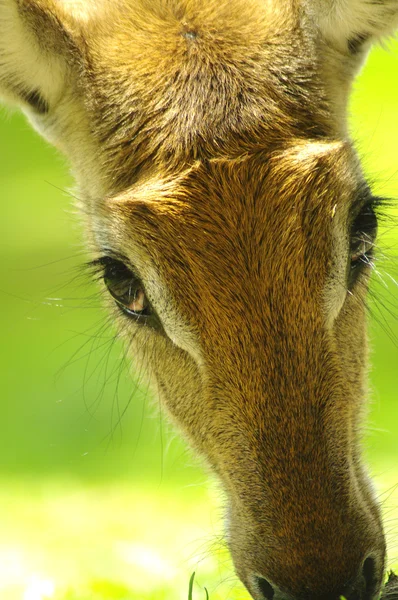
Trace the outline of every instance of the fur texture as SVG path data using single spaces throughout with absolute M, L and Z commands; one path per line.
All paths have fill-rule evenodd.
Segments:
M 106 0 L 100 1 L 0 0 L 0 92 L 4 98 L 20 104 L 36 127 L 69 157 L 78 184 L 91 252 L 105 268 L 105 277 L 114 299 L 123 281 L 111 285 L 116 273 L 128 273 L 144 292 L 153 314 L 137 318 L 109 302 L 135 361 L 144 365 L 170 416 L 220 477 L 230 505 L 228 537 L 237 572 L 255 600 L 293 598 L 305 600 L 372 599 L 380 589 L 384 573 L 385 543 L 378 506 L 360 457 L 360 429 L 367 393 L 367 366 L 365 302 L 369 268 L 364 264 L 353 279 L 355 248 L 368 248 L 362 225 L 372 219 L 372 200 L 345 125 L 351 83 L 372 41 L 391 32 L 398 20 L 397 0 Z

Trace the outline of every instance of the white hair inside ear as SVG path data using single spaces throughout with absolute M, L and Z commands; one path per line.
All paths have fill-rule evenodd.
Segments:
M 37 33 L 25 21 L 20 11 L 20 5 L 13 0 L 0 0 L 0 62 L 1 66 L 0 75 L 0 97 L 14 103 L 25 104 L 36 103 L 39 108 L 50 104 L 59 97 L 62 91 L 66 68 L 65 59 L 60 55 L 43 51 L 38 42 Z M 41 36 L 45 35 L 45 31 L 41 31 Z
M 307 13 L 312 16 L 325 39 L 340 49 L 354 54 L 363 49 L 368 48 L 371 42 L 386 36 L 392 35 L 398 26 L 398 0 L 380 0 L 373 2 L 366 0 L 321 0 L 317 2 L 313 0 L 305 0 Z

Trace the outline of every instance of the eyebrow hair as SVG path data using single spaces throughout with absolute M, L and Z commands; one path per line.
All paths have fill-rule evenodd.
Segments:
M 354 193 L 352 201 L 349 208 L 349 215 L 353 218 L 355 218 L 361 210 L 363 208 L 366 206 L 370 206 L 373 208 L 375 208 L 382 204 L 384 200 L 382 197 L 376 196 L 373 194 L 368 183 L 364 181 L 359 186 Z

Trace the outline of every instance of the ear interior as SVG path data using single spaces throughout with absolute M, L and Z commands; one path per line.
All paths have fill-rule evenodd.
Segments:
M 306 7 L 308 11 L 316 21 L 321 34 L 336 47 L 352 55 L 357 54 L 368 48 L 371 42 L 386 36 L 392 35 L 398 27 L 398 2 L 394 0 L 322 0 L 315 2 L 311 0 L 306 0 Z
M 35 0 L 0 0 L 0 95 L 11 101 L 27 105 L 39 114 L 45 114 L 62 93 L 68 66 L 68 59 L 73 43 L 71 20 L 52 0 L 45 1 Z

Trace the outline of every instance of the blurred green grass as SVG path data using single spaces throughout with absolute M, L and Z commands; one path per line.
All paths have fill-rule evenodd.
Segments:
M 133 384 L 124 361 L 123 350 L 115 340 L 112 326 L 101 309 L 97 288 L 81 273 L 85 257 L 80 229 L 68 189 L 72 184 L 63 160 L 32 132 L 21 115 L 5 113 L 0 122 L 0 182 L 2 209 L 0 228 L 0 252 L 3 278 L 0 285 L 1 369 L 2 391 L 0 401 L 0 596 L 6 600 L 42 600 L 47 597 L 72 600 L 103 600 L 109 598 L 152 600 L 186 599 L 190 573 L 197 570 L 196 598 L 203 598 L 203 585 L 209 589 L 211 600 L 248 598 L 231 574 L 232 568 L 223 548 L 217 549 L 222 527 L 222 500 L 179 437 L 173 434 L 142 383 Z M 397 349 L 391 338 L 397 338 L 397 289 L 387 275 L 396 277 L 398 231 L 388 219 L 381 231 L 380 243 L 386 257 L 380 264 L 383 282 L 375 275 L 370 333 L 372 348 L 372 403 L 366 438 L 367 455 L 385 502 L 387 528 L 391 534 L 390 563 L 398 566 L 396 555 L 398 496 L 394 487 L 398 482 L 398 452 Z M 398 197 L 398 44 L 389 53 L 376 49 L 357 83 L 352 105 L 352 133 L 376 192 L 387 197 Z M 390 208 L 389 214 L 398 216 L 397 208 Z M 128 411 L 117 423 L 128 403 Z

